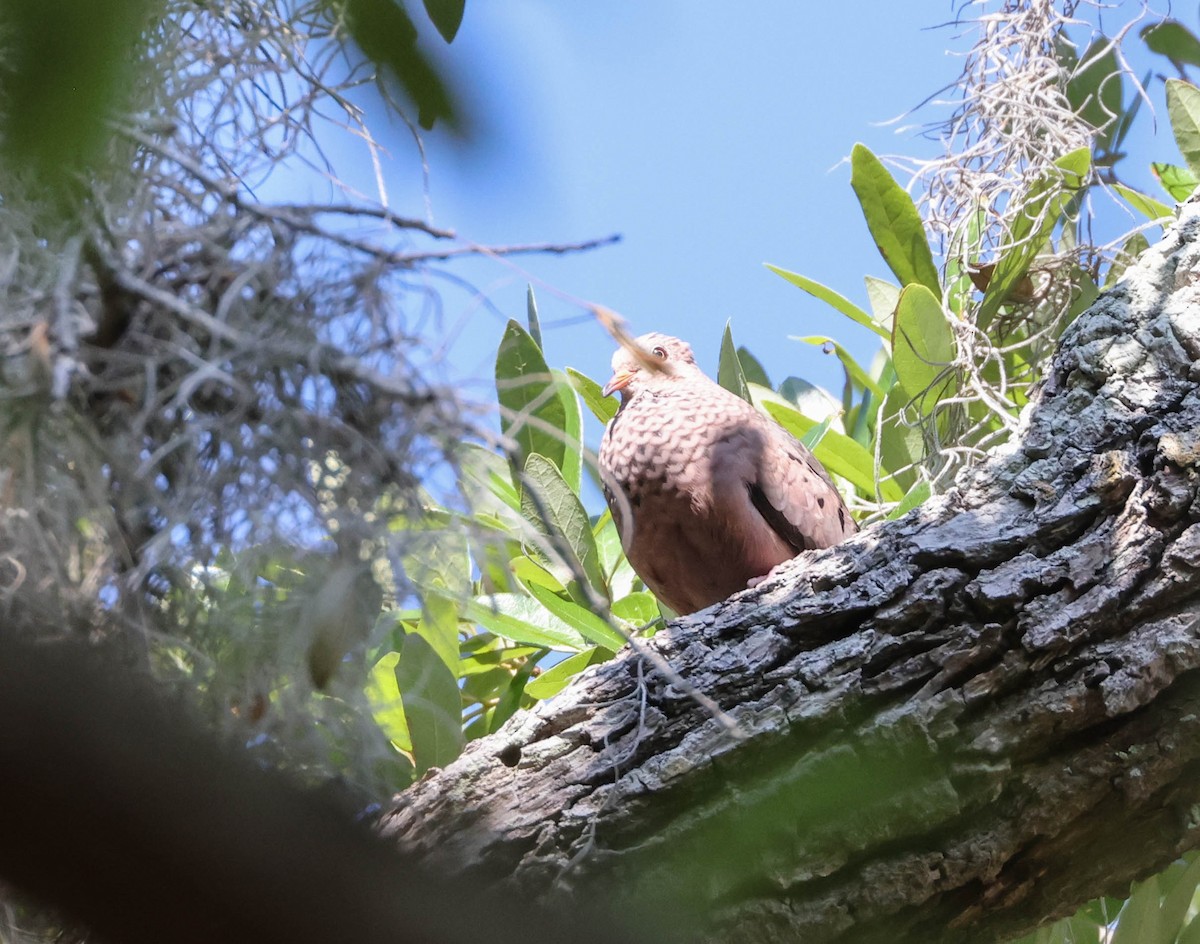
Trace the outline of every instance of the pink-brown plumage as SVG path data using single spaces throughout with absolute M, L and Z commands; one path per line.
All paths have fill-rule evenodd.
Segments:
M 745 401 L 716 384 L 696 366 L 690 346 L 675 338 L 653 332 L 636 339 L 645 354 L 640 358 L 622 348 L 613 358 L 613 375 L 604 392 L 620 391 L 623 405 L 605 430 L 598 457 L 604 489 L 631 565 L 651 590 L 674 611 L 685 615 L 724 599 L 803 550 L 832 546 L 858 530 L 826 471 L 800 442 Z

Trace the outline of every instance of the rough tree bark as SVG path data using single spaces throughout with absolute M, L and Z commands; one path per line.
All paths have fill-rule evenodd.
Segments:
M 782 578 L 672 625 L 651 643 L 679 673 L 737 720 L 738 737 L 630 653 L 590 671 L 559 697 L 520 717 L 399 797 L 381 826 L 401 847 L 450 872 L 551 903 L 580 893 L 688 939 L 731 941 L 996 941 L 1073 910 L 1091 895 L 1126 892 L 1130 880 L 1163 866 L 1200 839 L 1200 501 L 1200 266 L 1200 206 L 1188 205 L 1167 237 L 1068 330 L 1014 442 L 958 481 L 956 489 L 903 518 L 868 530 L 838 548 L 802 556 Z

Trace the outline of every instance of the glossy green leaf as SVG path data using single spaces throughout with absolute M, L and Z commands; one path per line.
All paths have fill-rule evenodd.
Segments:
M 416 634 L 422 636 L 443 661 L 452 674 L 457 678 L 460 662 L 458 607 L 454 601 L 436 593 L 425 593 L 422 602 L 422 614 L 416 628 Z
M 887 331 L 863 310 L 835 291 L 815 281 L 797 273 L 791 272 L 767 263 L 767 268 L 781 277 L 834 308 L 854 322 L 885 338 L 887 338 Z
M 875 494 L 876 486 L 873 455 L 860 444 L 844 434 L 828 429 L 813 453 L 831 474 L 845 479 L 868 494 Z M 782 398 L 764 391 L 761 402 L 767 413 L 798 439 L 821 423 L 804 415 Z M 894 483 L 887 483 L 883 488 L 884 498 L 889 501 L 900 501 L 904 492 Z
M 610 511 L 606 509 L 593 527 L 593 533 L 601 556 L 602 566 L 608 581 L 613 600 L 618 600 L 632 592 L 639 579 L 625 556 L 615 524 Z
M 613 652 L 602 647 L 593 647 L 566 658 L 527 683 L 524 691 L 532 697 L 543 700 L 558 694 L 577 675 L 590 666 L 605 662 L 612 658 Z
M 565 448 L 561 470 L 564 479 L 572 490 L 578 495 L 582 487 L 583 455 L 582 430 L 582 413 L 578 396 L 566 375 L 559 370 L 551 370 L 563 405 L 564 423 L 563 431 Z
M 1200 42 L 1192 32 L 1177 20 L 1165 20 L 1146 27 L 1139 34 L 1150 50 L 1166 57 L 1178 68 L 1184 65 L 1200 66 Z
M 603 618 L 575 601 L 561 597 L 550 590 L 535 583 L 527 583 L 525 588 L 534 598 L 552 614 L 576 630 L 590 643 L 607 647 L 615 651 L 625 644 L 626 639 Z
M 468 600 L 464 606 L 464 616 L 497 635 L 517 643 L 523 643 L 563 651 L 579 651 L 587 647 L 586 641 L 574 628 L 549 613 L 535 600 L 522 594 L 497 594 Z
M 899 385 L 911 400 L 918 403 L 923 415 L 929 415 L 947 387 L 946 369 L 953 364 L 955 357 L 954 336 L 939 298 L 922 285 L 910 285 L 903 290 L 896 313 L 892 343 L 892 361 Z
M 818 422 L 831 414 L 836 414 L 841 408 L 837 400 L 826 390 L 799 377 L 788 377 L 779 387 L 778 396 L 790 403 L 801 413 Z M 752 387 L 751 391 L 756 403 L 761 406 L 771 391 L 767 390 L 762 396 L 757 388 Z
M 723 387 L 749 403 L 750 398 L 746 379 L 732 338 L 731 325 L 727 320 L 721 343 L 717 382 Z
M 602 392 L 602 385 L 576 370 L 567 367 L 566 374 L 573 388 L 578 392 L 584 403 L 596 418 L 603 424 L 607 424 L 616 413 L 619 407 L 619 400 L 615 397 L 605 397 Z
M 755 383 L 767 387 L 771 386 L 769 378 L 765 369 L 759 360 L 744 346 L 738 346 L 737 354 L 743 375 L 747 383 Z
M 878 433 L 878 447 L 881 465 L 890 477 L 883 480 L 895 486 L 895 491 L 886 492 L 897 496 L 888 500 L 900 500 L 917 479 L 915 468 L 924 458 L 925 452 L 923 437 L 917 427 L 906 421 L 905 412 L 910 403 L 908 394 L 897 383 L 888 393 L 880 410 L 881 421 Z
M 794 339 L 805 343 L 833 351 L 841 363 L 848 377 L 861 388 L 869 390 L 881 400 L 885 393 L 878 385 L 841 344 L 826 336 L 817 336 L 794 337 Z
M 1002 305 L 1009 301 L 1010 294 L 1026 275 L 1030 266 L 1049 238 L 1067 205 L 1085 182 L 1090 166 L 1090 151 L 1084 146 L 1054 161 L 1055 168 L 1033 183 L 1025 194 L 1016 201 L 1019 211 L 1010 223 L 1004 246 L 990 278 L 979 313 L 978 322 L 982 328 L 990 323 Z
M 1174 215 L 1173 209 L 1160 201 L 1124 185 L 1119 183 L 1113 183 L 1113 187 L 1133 208 L 1153 221 L 1165 219 L 1173 219 Z
M 576 492 L 571 489 L 554 464 L 536 453 L 529 456 L 524 469 L 522 496 L 522 509 L 526 519 L 549 538 L 551 547 L 562 560 L 552 562 L 551 569 L 566 586 L 574 575 L 582 574 L 599 594 L 608 599 L 609 592 L 592 530 L 591 521 Z M 555 565 L 566 572 L 558 573 Z
M 1200 883 L 1200 855 L 1195 855 L 1190 862 L 1179 862 L 1158 876 L 1160 890 L 1165 892 L 1160 911 L 1160 922 L 1163 944 L 1171 944 L 1183 929 L 1186 917 Z
M 498 500 L 505 509 L 520 512 L 520 494 L 512 484 L 510 467 L 502 456 L 475 443 L 461 443 L 459 455 L 459 465 L 462 472 L 470 507 L 478 511 L 500 511 L 495 502 L 484 501 L 484 496 L 489 495 Z
M 437 653 L 421 635 L 406 635 L 395 670 L 396 679 L 411 740 L 413 760 L 418 772 L 422 773 L 432 767 L 442 767 L 454 760 L 461 752 L 464 742 L 462 727 L 462 702 L 456 678 Z
M 938 274 L 920 216 L 911 198 L 870 150 L 861 144 L 856 144 L 851 155 L 852 185 L 872 236 L 881 255 L 902 286 L 921 284 L 938 296 L 941 291 Z
M 1186 164 L 1193 176 L 1200 176 L 1200 90 L 1190 83 L 1172 77 L 1166 81 L 1167 112 L 1177 144 Z
M 1158 886 L 1155 878 L 1136 884 L 1130 897 L 1121 911 L 1113 934 L 1110 940 L 1111 944 L 1146 944 L 1160 940 L 1161 936 Z
M 900 287 L 888 281 L 871 276 L 864 277 L 868 299 L 879 334 L 886 339 L 890 339 L 895 309 L 899 301 Z
M 1170 164 L 1154 162 L 1150 165 L 1152 171 L 1166 192 L 1177 202 L 1183 202 L 1195 191 L 1198 182 L 1197 178 L 1189 169 Z
M 932 489 L 929 481 L 919 481 L 906 493 L 901 501 L 887 516 L 889 520 L 899 518 L 914 508 L 924 503 L 932 495 Z
M 396 667 L 400 658 L 400 652 L 394 651 L 384 654 L 372 667 L 368 675 L 365 693 L 375 721 L 397 748 L 411 754 L 412 745 L 396 675 Z
M 496 363 L 495 374 L 502 432 L 514 443 L 516 468 L 522 468 L 530 455 L 536 453 L 546 457 L 561 471 L 567 454 L 566 432 L 567 418 L 556 380 L 550 371 L 540 349 L 528 332 L 516 322 L 510 320 L 500 343 Z
M 517 712 L 526 693 L 526 688 L 537 665 L 536 661 L 529 661 L 519 666 L 502 692 L 492 712 L 488 725 L 489 733 L 494 733 Z
M 612 604 L 612 613 L 635 628 L 640 628 L 655 620 L 659 614 L 655 597 L 649 591 L 635 591 L 627 594 Z
M 527 284 L 527 322 L 529 335 L 539 349 L 544 351 L 544 345 L 541 332 L 539 315 L 535 296 L 532 284 Z

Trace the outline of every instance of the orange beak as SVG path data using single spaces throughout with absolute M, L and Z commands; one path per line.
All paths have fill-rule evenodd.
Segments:
M 607 397 L 626 388 L 636 374 L 637 370 L 624 370 L 613 374 L 602 390 L 603 396 Z

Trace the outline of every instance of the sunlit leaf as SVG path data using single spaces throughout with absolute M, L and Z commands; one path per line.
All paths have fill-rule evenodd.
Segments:
M 1188 168 L 1194 176 L 1200 175 L 1200 89 L 1189 83 L 1179 79 L 1171 78 L 1166 81 L 1167 111 L 1177 144 Z
M 750 398 L 747 384 L 732 336 L 730 324 L 727 320 L 721 343 L 718 372 L 718 383 L 723 387 L 749 403 Z
M 1160 201 L 1124 185 L 1119 183 L 1113 183 L 1113 187 L 1133 208 L 1153 221 L 1165 219 L 1171 219 L 1175 216 L 1173 209 Z
M 411 740 L 413 760 L 418 772 L 422 773 L 432 767 L 442 767 L 454 760 L 460 752 L 464 743 L 461 696 L 455 677 L 438 654 L 421 635 L 406 635 L 395 670 L 398 687 Z
M 885 393 L 878 385 L 841 344 L 826 336 L 807 336 L 793 338 L 808 344 L 832 350 L 842 364 L 849 378 L 860 387 L 871 390 L 881 401 Z
M 900 287 L 888 281 L 867 275 L 864 279 L 868 298 L 875 322 L 878 327 L 877 333 L 886 338 L 890 338 L 895 309 L 899 301 Z
M 766 387 L 771 386 L 766 370 L 758 359 L 744 346 L 739 346 L 737 350 L 738 360 L 741 366 L 743 376 L 747 383 L 756 383 Z
M 528 332 L 532 340 L 540 350 L 544 350 L 544 346 L 540 326 L 540 321 L 533 287 L 530 283 L 527 287 L 527 318 Z M 427 7 L 431 0 L 426 0 Z
M 557 694 L 577 675 L 585 669 L 593 665 L 602 663 L 612 658 L 612 651 L 599 647 L 592 647 L 565 659 L 528 682 L 525 686 L 525 692 L 534 698 L 545 699 Z
M 978 317 L 979 326 L 987 326 L 1004 303 L 1010 301 L 1013 290 L 1026 276 L 1033 261 L 1045 245 L 1068 203 L 1085 182 L 1090 166 L 1090 150 L 1084 146 L 1054 161 L 1055 167 L 1032 184 L 1016 203 L 1020 209 L 1010 224 L 1004 245 L 990 277 Z
M 458 609 L 456 602 L 437 593 L 427 592 L 422 598 L 422 614 L 416 628 L 416 634 L 421 635 L 443 661 L 452 674 L 457 677 L 459 669 L 459 632 Z
M 370 670 L 365 691 L 375 721 L 399 750 L 411 753 L 412 744 L 396 677 L 396 669 L 401 652 L 393 651 L 384 654 Z
M 870 150 L 861 144 L 856 144 L 851 155 L 851 182 L 872 236 L 881 255 L 902 286 L 922 284 L 932 293 L 940 295 L 940 281 L 920 216 L 911 198 Z
M 1123 104 L 1122 70 L 1118 60 L 1116 44 L 1107 37 L 1097 37 L 1079 59 L 1072 71 L 1065 90 L 1068 101 L 1075 112 L 1099 132 L 1103 148 L 1110 142 Z
M 550 539 L 550 543 L 566 567 L 567 573 L 563 582 L 568 583 L 572 574 L 583 574 L 598 594 L 607 598 L 609 593 L 588 515 L 575 491 L 571 489 L 557 468 L 547 459 L 535 453 L 529 456 L 525 464 L 522 495 L 522 508 L 524 516 Z
M 932 490 L 930 483 L 926 481 L 920 481 L 910 488 L 898 505 L 887 515 L 888 519 L 895 519 L 901 517 L 914 508 L 922 504 L 930 497 Z
M 551 613 L 576 630 L 592 644 L 601 645 L 613 650 L 619 649 L 627 641 L 607 621 L 579 603 L 559 596 L 550 590 L 535 583 L 530 583 L 525 585 L 529 593 Z
M 1178 202 L 1183 202 L 1195 191 L 1198 182 L 1197 178 L 1189 169 L 1175 165 L 1155 162 L 1151 164 L 1151 169 L 1156 178 L 1171 197 Z
M 619 401 L 614 397 L 605 397 L 602 392 L 602 386 L 598 383 L 585 375 L 571 368 L 566 368 L 566 374 L 573 388 L 578 392 L 584 403 L 596 418 L 602 423 L 607 424 L 616 413 L 619 407 Z
M 550 372 L 540 349 L 526 330 L 516 322 L 510 320 L 500 343 L 495 368 L 497 394 L 500 406 L 500 422 L 503 433 L 513 441 L 515 448 L 514 463 L 522 469 L 530 455 L 536 453 L 546 457 L 561 471 L 567 454 L 566 433 L 567 418 L 557 381 Z
M 899 385 L 912 401 L 917 402 L 923 415 L 929 415 L 946 387 L 945 371 L 955 360 L 954 336 L 939 298 L 922 285 L 910 285 L 903 290 L 896 313 L 892 343 L 892 360 Z
M 856 323 L 883 337 L 887 337 L 887 331 L 869 315 L 840 294 L 817 282 L 797 273 L 791 272 L 768 263 L 766 267 L 786 280 L 829 305 Z
M 564 456 L 561 470 L 564 479 L 572 490 L 578 494 L 582 486 L 583 451 L 582 436 L 582 416 L 579 398 L 566 375 L 558 370 L 550 371 L 557 384 L 564 414 Z
M 496 634 L 514 642 L 540 646 L 562 651 L 579 651 L 587 647 L 586 641 L 576 630 L 548 612 L 536 600 L 522 594 L 497 594 L 475 598 L 464 603 L 464 616 Z
M 647 591 L 630 592 L 612 604 L 612 614 L 636 627 L 641 627 L 655 620 L 659 615 L 657 605 L 653 594 Z
M 489 733 L 494 733 L 519 709 L 529 681 L 536 667 L 536 662 L 528 661 L 517 668 L 510 681 L 501 694 L 492 712 L 488 725 Z

